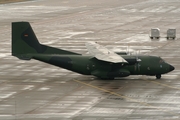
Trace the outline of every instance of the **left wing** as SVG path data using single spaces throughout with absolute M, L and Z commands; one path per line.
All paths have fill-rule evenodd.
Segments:
M 112 51 L 111 51 L 104 47 L 94 42 L 87 42 L 86 45 L 88 52 L 92 55 L 99 60 L 110 62 L 115 63 L 128 63 L 126 60 L 119 55 L 115 53 Z

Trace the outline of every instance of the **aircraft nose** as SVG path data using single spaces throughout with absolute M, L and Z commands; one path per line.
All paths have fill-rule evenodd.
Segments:
M 175 69 L 174 66 L 170 65 L 169 66 L 169 71 L 173 71 Z

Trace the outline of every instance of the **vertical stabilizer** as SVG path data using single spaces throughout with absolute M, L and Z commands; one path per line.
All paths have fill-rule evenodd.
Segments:
M 30 55 L 27 54 L 40 54 L 38 53 L 45 54 L 65 54 L 80 55 L 78 54 L 73 52 L 67 51 L 52 47 L 40 44 L 29 22 L 13 22 L 12 25 L 12 55 L 17 57 L 21 59 L 31 59 Z
M 39 43 L 37 38 L 34 33 L 29 23 L 27 22 L 13 22 L 12 25 L 12 55 L 15 56 L 21 55 L 29 53 L 43 53 L 41 52 L 45 51 L 45 47 L 44 47 Z

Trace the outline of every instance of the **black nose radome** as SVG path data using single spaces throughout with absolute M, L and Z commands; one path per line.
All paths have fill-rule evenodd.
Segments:
M 169 71 L 173 71 L 175 69 L 171 64 L 169 67 Z

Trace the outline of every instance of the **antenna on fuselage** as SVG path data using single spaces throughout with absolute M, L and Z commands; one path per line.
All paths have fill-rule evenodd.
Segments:
M 140 50 L 137 50 L 136 53 L 136 61 L 139 62 L 142 60 L 138 58 L 138 55 L 140 53 Z M 139 53 L 138 53 L 138 52 L 139 52 Z
M 130 47 L 129 44 L 128 44 L 126 52 L 127 55 L 132 55 L 130 51 Z

